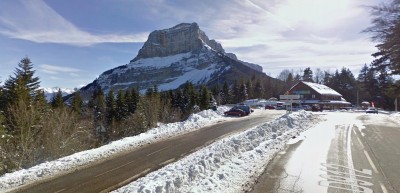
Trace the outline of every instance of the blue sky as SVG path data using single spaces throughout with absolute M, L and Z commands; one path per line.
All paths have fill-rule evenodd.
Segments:
M 27 55 L 32 61 L 43 87 L 61 87 L 72 88 L 90 83 L 104 71 L 127 63 L 134 58 L 151 31 L 168 28 L 183 22 L 189 23 L 197 22 L 210 39 L 214 39 L 222 44 L 225 50 L 236 54 L 241 60 L 262 65 L 265 73 L 275 77 L 284 69 L 302 70 L 307 67 L 333 71 L 344 66 L 351 69 L 356 76 L 363 64 L 370 63 L 373 59 L 370 55 L 376 50 L 368 35 L 360 32 L 370 25 L 369 9 L 365 6 L 378 4 L 378 0 L 229 0 L 112 0 L 74 0 L 62 1 L 40 0 L 0 0 L 0 80 L 3 82 L 12 74 L 20 59 Z

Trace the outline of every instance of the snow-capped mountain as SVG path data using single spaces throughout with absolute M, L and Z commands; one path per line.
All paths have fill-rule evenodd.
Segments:
M 63 96 L 66 96 L 71 94 L 76 91 L 73 89 L 65 88 L 54 87 L 50 88 L 41 88 L 39 89 L 43 90 L 46 98 L 46 100 L 50 102 L 55 94 L 60 90 L 61 90 Z
M 209 39 L 196 23 L 182 23 L 171 28 L 162 30 L 158 30 L 151 32 L 147 40 L 139 51 L 137 56 L 127 64 L 107 71 L 101 74 L 95 81 L 81 89 L 81 94 L 89 93 L 99 86 L 106 92 L 110 89 L 116 90 L 120 89 L 139 88 L 142 92 L 148 88 L 157 85 L 160 90 L 176 89 L 187 81 L 191 82 L 195 85 L 199 85 L 203 84 L 209 86 L 218 84 L 222 85 L 226 81 L 231 85 L 235 79 L 242 78 L 246 79 L 255 76 L 262 79 L 272 79 L 262 72 L 262 67 L 258 65 L 245 62 L 238 60 L 235 54 L 231 53 L 226 53 L 221 44 L 215 41 Z

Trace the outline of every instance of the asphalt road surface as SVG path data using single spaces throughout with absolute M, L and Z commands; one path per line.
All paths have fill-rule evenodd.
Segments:
M 388 119 L 379 122 L 367 121 L 375 116 L 384 116 L 382 115 L 367 115 L 361 114 L 357 117 L 364 122 L 366 127 L 361 130 L 351 123 L 335 126 L 335 136 L 330 142 L 329 150 L 327 154 L 326 163 L 322 163 L 318 166 L 321 172 L 319 179 L 314 185 L 326 187 L 328 193 L 400 193 L 400 125 Z M 269 164 L 264 172 L 251 192 L 254 193 L 275 193 L 304 192 L 304 187 L 299 176 L 293 176 L 285 171 L 289 160 L 293 161 L 291 155 L 305 142 L 301 142 L 289 146 L 284 152 L 275 157 L 273 161 Z M 285 178 L 291 177 L 291 184 L 287 184 L 287 181 L 283 182 Z M 307 178 L 307 176 L 301 176 L 303 178 Z M 308 140 L 316 140 L 314 139 L 305 139 Z M 282 188 L 284 183 L 285 189 Z
M 136 150 L 115 156 L 109 159 L 64 175 L 27 185 L 12 192 L 37 192 L 43 193 L 47 192 L 56 193 L 78 192 L 82 193 L 87 192 L 107 192 L 127 184 L 143 176 L 183 157 L 216 140 L 229 134 L 247 129 L 272 120 L 282 115 L 285 111 L 268 111 L 268 115 L 254 115 L 247 117 L 238 118 L 234 121 L 222 122 L 212 126 L 206 127 L 196 131 L 160 142 L 148 145 Z
M 353 155 L 354 164 L 360 165 L 360 168 L 366 168 L 372 170 L 374 182 L 372 188 L 374 192 L 393 193 L 400 193 L 400 125 L 386 118 L 384 125 L 383 123 L 375 123 L 366 125 L 366 128 L 360 132 L 357 129 L 352 136 L 353 146 L 354 151 L 358 152 L 360 155 Z M 367 116 L 363 116 L 359 118 L 363 120 L 370 118 Z

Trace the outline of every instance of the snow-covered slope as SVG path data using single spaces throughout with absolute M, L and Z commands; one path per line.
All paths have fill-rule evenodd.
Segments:
M 273 79 L 262 72 L 262 67 L 258 65 L 245 62 L 238 60 L 233 53 L 226 53 L 220 43 L 209 39 L 196 23 L 183 23 L 168 29 L 154 31 L 149 35 L 148 39 L 138 53 L 138 55 L 127 64 L 109 70 L 103 73 L 92 83 L 81 89 L 81 94 L 89 96 L 94 89 L 101 87 L 106 93 L 109 89 L 118 90 L 120 89 L 139 88 L 142 92 L 156 84 L 160 90 L 166 90 L 175 89 L 187 82 L 192 82 L 195 86 L 206 85 L 211 87 L 217 84 L 222 85 L 225 81 L 231 85 L 237 78 L 249 79 L 254 76 L 260 80 Z
M 61 90 L 63 96 L 66 96 L 73 93 L 74 92 L 76 92 L 72 89 L 66 88 L 53 87 L 51 88 L 39 88 L 43 90 L 46 97 L 47 102 L 48 101 L 52 101 L 51 100 L 56 93 L 60 90 Z
M 111 88 L 115 89 L 125 89 L 135 87 L 140 87 L 142 92 L 147 88 L 157 84 L 160 90 L 164 90 L 176 89 L 181 85 L 188 81 L 196 85 L 206 84 L 212 79 L 214 75 L 223 73 L 231 68 L 229 65 L 220 62 L 217 53 L 213 52 L 210 47 L 204 47 L 197 53 L 189 52 L 170 56 L 146 58 L 133 61 L 127 65 L 119 67 L 104 73 L 95 82 L 102 87 L 105 92 Z

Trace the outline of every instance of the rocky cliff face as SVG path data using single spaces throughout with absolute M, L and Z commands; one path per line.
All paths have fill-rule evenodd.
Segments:
M 131 62 L 136 61 L 140 59 L 158 57 L 164 57 L 188 52 L 197 53 L 206 45 L 218 52 L 225 53 L 221 45 L 214 40 L 209 40 L 209 39 L 196 23 L 182 23 L 171 28 L 163 30 L 158 30 L 154 31 L 149 35 L 148 39 L 140 50 L 138 54 Z
M 196 85 L 207 85 L 211 86 L 217 84 L 223 85 L 224 81 L 232 83 L 239 78 L 249 78 L 256 75 L 263 78 L 268 77 L 262 71 L 261 66 L 240 61 L 234 54 L 225 52 L 222 46 L 214 40 L 209 39 L 196 23 L 183 23 L 168 29 L 162 30 L 157 30 L 151 33 L 136 57 L 128 64 L 114 68 L 103 73 L 92 83 L 81 89 L 81 93 L 89 93 L 99 86 L 106 92 L 110 89 L 118 90 L 119 89 L 138 88 L 143 92 L 148 88 L 157 85 L 160 90 L 164 90 L 175 89 L 188 81 Z

